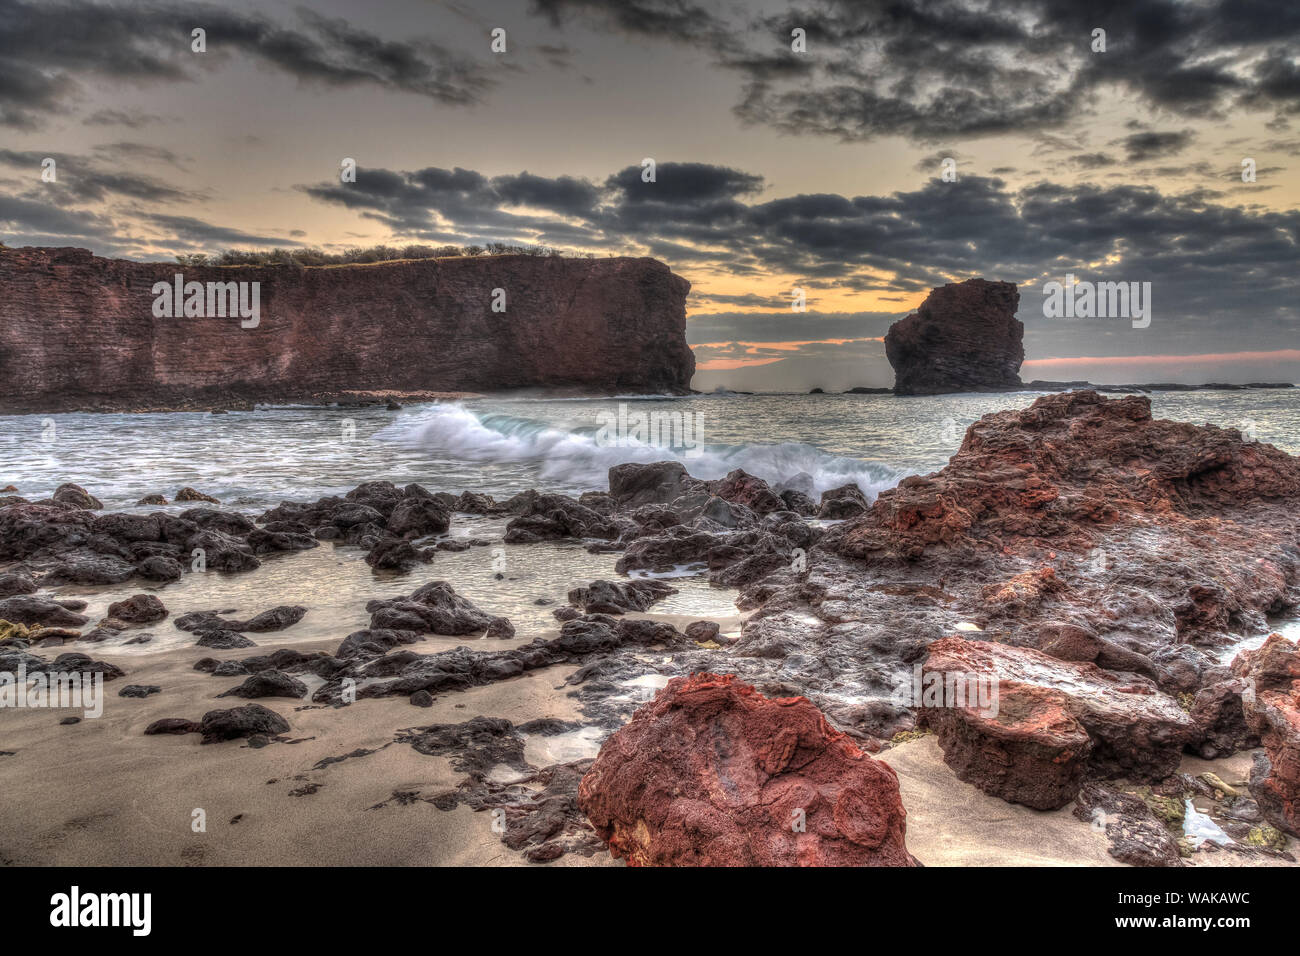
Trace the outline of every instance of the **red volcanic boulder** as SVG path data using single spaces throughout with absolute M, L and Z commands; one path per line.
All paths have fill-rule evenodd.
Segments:
M 978 278 L 935 288 L 916 312 L 893 324 L 884 338 L 887 358 L 895 371 L 895 394 L 914 395 L 1016 389 L 1022 385 L 1018 372 L 1024 357 L 1023 324 L 1014 317 L 1020 298 L 1015 284 Z
M 1198 729 L 1190 716 L 1149 681 L 1134 674 L 1118 675 L 1087 662 L 1064 661 L 1033 649 L 948 637 L 932 643 L 915 692 L 928 724 L 936 730 L 946 762 L 961 779 L 1004 799 L 1040 809 L 1060 808 L 1075 797 L 1085 775 L 1160 780 L 1176 770 L 1183 746 L 1195 739 Z
M 1291 834 L 1300 836 L 1300 647 L 1274 632 L 1259 649 L 1240 653 L 1232 664 L 1232 671 L 1247 682 L 1242 698 L 1247 723 L 1260 737 L 1266 753 L 1257 758 L 1250 777 L 1250 789 L 1266 818 Z
M 818 710 L 804 697 L 768 699 L 732 675 L 699 674 L 675 679 L 605 743 L 579 788 L 579 805 L 614 855 L 633 865 L 762 866 L 870 865 L 875 866 L 918 866 L 905 847 L 905 814 L 895 773 L 889 766 L 865 754 L 845 735 L 831 728 Z
M 784 501 L 773 492 L 766 482 L 739 469 L 735 469 L 724 478 L 708 483 L 710 491 L 718 497 L 734 503 L 743 505 L 760 514 L 788 510 Z

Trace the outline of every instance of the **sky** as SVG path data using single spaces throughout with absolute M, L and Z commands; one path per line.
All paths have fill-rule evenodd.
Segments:
M 1101 383 L 1300 381 L 1300 4 L 1290 0 L 1136 0 L 1090 3 L 1043 0 L 826 0 L 792 3 L 673 0 L 374 0 L 364 3 L 112 3 L 87 0 L 0 0 L 0 240 L 7 245 L 78 245 L 104 255 L 149 261 L 227 249 L 315 246 L 331 251 L 383 243 L 538 243 L 579 253 L 654 256 L 691 281 L 687 334 L 698 361 L 694 387 L 774 391 L 892 385 L 881 337 L 936 286 L 977 276 L 1018 283 L 1027 357 L 1021 377 Z M 1045 285 L 1071 275 L 1090 282 L 1150 283 L 1151 322 L 1047 315 Z M 344 158 L 356 160 L 356 182 L 339 181 Z M 42 176 L 46 158 L 55 160 L 56 181 Z

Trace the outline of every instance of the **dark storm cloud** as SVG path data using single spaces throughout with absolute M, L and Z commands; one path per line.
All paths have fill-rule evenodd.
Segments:
M 597 21 L 634 36 L 658 38 L 697 45 L 730 46 L 728 25 L 704 6 L 683 0 L 534 0 L 532 7 L 534 12 L 544 16 L 557 26 L 572 20 Z
M 743 78 L 735 113 L 743 120 L 791 132 L 823 134 L 851 141 L 895 134 L 925 141 L 994 134 L 1011 134 L 1067 126 L 1106 88 L 1133 95 L 1150 108 L 1190 117 L 1223 116 L 1235 107 L 1292 114 L 1300 111 L 1300 70 L 1295 51 L 1300 35 L 1300 5 L 1280 0 L 1230 0 L 1193 4 L 1170 0 L 1150 0 L 1081 4 L 1074 0 L 1015 0 L 977 5 L 958 0 L 813 0 L 778 15 L 756 18 L 716 4 L 706 9 L 680 0 L 540 0 L 533 6 L 556 24 L 582 20 L 641 37 L 655 37 L 712 50 L 717 65 L 737 72 Z M 806 30 L 807 53 L 790 50 L 792 29 Z M 1106 30 L 1106 52 L 1092 52 L 1095 28 Z
M 1165 158 L 1179 153 L 1189 145 L 1194 137 L 1190 129 L 1180 131 L 1153 131 L 1137 133 L 1125 137 L 1121 142 L 1126 151 L 1126 157 L 1129 162 L 1142 162 L 1155 158 Z
M 218 226 L 194 217 L 145 213 L 138 217 L 143 221 L 151 224 L 187 242 L 203 246 L 210 246 L 214 243 L 229 247 L 235 247 L 300 246 L 300 242 L 275 236 L 264 236 L 251 234 L 235 229 Z
M 590 214 L 596 203 L 599 193 L 597 187 L 587 181 L 566 176 L 547 178 L 524 172 L 514 176 L 499 176 L 492 179 L 491 186 L 505 204 L 529 206 L 552 210 L 568 216 L 578 216 Z
M 232 55 L 245 56 L 284 72 L 304 82 L 330 86 L 373 86 L 412 93 L 452 105 L 475 103 L 492 81 L 475 62 L 429 40 L 392 41 L 302 8 L 298 12 L 300 25 L 288 28 L 260 15 L 237 13 L 215 5 L 112 6 L 87 0 L 57 0 L 47 3 L 0 0 L 0 124 L 23 129 L 38 128 L 57 111 L 66 111 L 84 88 L 103 80 L 143 85 L 195 79 L 206 56 L 216 61 Z M 191 31 L 198 26 L 207 31 L 207 54 L 191 52 Z M 108 122 L 112 115 L 101 112 L 99 121 Z M 118 118 L 129 123 L 130 113 Z
M 203 198 L 201 194 L 179 189 L 161 180 L 146 175 L 105 169 L 94 161 L 80 156 L 0 149 L 0 164 L 27 174 L 30 185 L 29 194 L 63 206 L 84 203 L 101 203 L 113 198 L 126 198 L 159 203 L 191 202 Z M 41 180 L 42 163 L 46 156 L 55 160 L 56 182 L 46 183 Z M 154 148 L 141 147 L 147 152 Z M 116 144 L 120 147 L 133 144 Z
M 0 194 L 0 224 L 7 244 L 19 245 L 21 237 L 39 235 L 54 237 L 53 245 L 70 245 L 93 239 L 99 242 L 114 235 L 114 225 L 109 218 L 79 210 L 69 210 L 45 201 Z
M 1071 162 L 1081 168 L 1091 170 L 1115 165 L 1117 161 L 1108 154 L 1100 152 L 1081 154 L 1072 157 Z
M 619 192 L 625 201 L 631 203 L 646 202 L 660 204 L 687 204 L 728 199 L 759 191 L 763 188 L 763 177 L 749 174 L 732 168 L 702 163 L 667 163 L 656 164 L 654 182 L 643 181 L 643 167 L 629 166 L 608 178 L 605 186 Z
M 451 170 L 434 167 L 413 171 L 396 172 L 380 168 L 358 167 L 356 181 L 297 187 L 316 200 L 344 206 L 383 223 L 405 236 L 447 242 L 459 235 L 478 243 L 490 232 L 501 238 L 512 237 L 530 242 L 579 244 L 591 235 L 550 217 L 507 212 L 507 207 L 529 206 L 565 216 L 586 217 L 593 215 L 598 188 L 592 183 L 566 176 L 549 178 L 526 173 L 491 178 L 459 167 Z
M 83 121 L 83 125 L 94 126 L 107 126 L 120 125 L 132 129 L 139 129 L 166 121 L 163 117 L 137 110 L 126 110 L 104 109 L 87 116 Z

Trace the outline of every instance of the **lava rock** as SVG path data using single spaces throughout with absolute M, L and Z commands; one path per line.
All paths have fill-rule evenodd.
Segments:
M 129 624 L 143 625 L 163 620 L 169 613 L 159 598 L 146 594 L 136 594 L 124 600 L 110 604 L 107 610 L 110 618 Z
M 813 705 L 804 698 L 768 699 L 733 676 L 702 673 L 675 679 L 606 742 L 579 786 L 578 804 L 614 855 L 634 865 L 808 866 L 825 865 L 918 866 L 905 845 L 905 815 L 894 770 L 863 752 L 845 735 L 832 729 Z

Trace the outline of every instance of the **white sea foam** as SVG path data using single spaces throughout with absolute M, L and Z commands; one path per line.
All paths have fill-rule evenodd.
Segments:
M 598 443 L 595 428 L 566 428 L 531 419 L 499 413 L 475 412 L 458 403 L 433 405 L 380 431 L 374 437 L 466 460 L 488 463 L 538 462 L 543 484 L 605 488 L 610 467 L 631 462 L 680 461 L 695 478 L 718 479 L 739 468 L 776 486 L 786 481 L 816 497 L 827 490 L 855 482 L 868 497 L 897 484 L 903 474 L 880 464 L 830 454 L 806 443 L 743 444 L 739 445 L 705 444 L 690 456 L 687 448 L 673 448 L 626 439 L 616 447 Z

